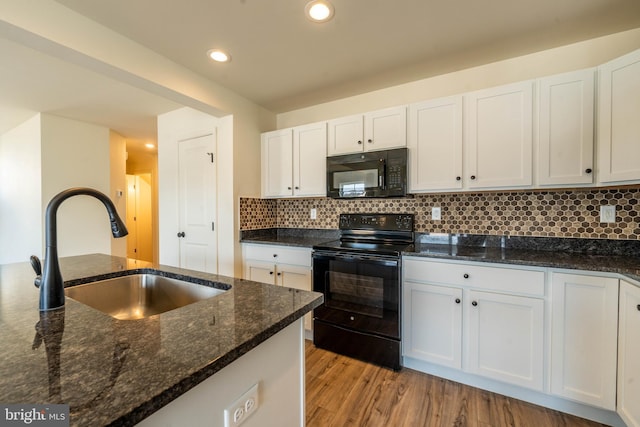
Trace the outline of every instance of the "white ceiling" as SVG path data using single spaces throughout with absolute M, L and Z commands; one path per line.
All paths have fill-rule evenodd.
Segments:
M 56 1 L 275 112 L 282 112 L 414 80 L 626 30 L 640 27 L 640 0 L 332 0 L 335 7 L 335 19 L 325 24 L 315 24 L 304 18 L 303 11 L 307 0 L 190 0 L 186 2 L 171 0 L 58 0 Z M 0 38 L 0 54 L 13 60 L 0 63 L 0 132 L 7 129 L 3 118 L 32 111 L 42 111 L 106 125 L 128 137 L 143 138 L 155 131 L 155 115 L 178 107 L 173 103 L 7 41 Z M 225 48 L 234 57 L 229 64 L 214 64 L 204 55 L 210 48 Z

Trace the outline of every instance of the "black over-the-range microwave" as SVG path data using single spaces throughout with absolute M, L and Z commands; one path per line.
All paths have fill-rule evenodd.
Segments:
M 380 197 L 401 197 L 406 196 L 407 188 L 407 148 L 368 152 L 330 157 L 327 157 L 327 196 L 334 198 Z

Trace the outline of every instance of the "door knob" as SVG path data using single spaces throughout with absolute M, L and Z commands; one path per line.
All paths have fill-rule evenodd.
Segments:
M 186 237 L 185 236 L 185 232 L 178 232 L 177 235 L 177 237 L 182 238 Z

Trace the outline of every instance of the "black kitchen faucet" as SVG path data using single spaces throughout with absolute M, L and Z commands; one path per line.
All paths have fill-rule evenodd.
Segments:
M 36 255 L 31 255 L 31 264 L 37 275 L 34 283 L 40 290 L 39 311 L 46 311 L 64 307 L 65 299 L 63 281 L 59 265 L 57 249 L 57 211 L 62 202 L 71 197 L 78 195 L 86 195 L 94 197 L 101 201 L 108 211 L 113 236 L 117 238 L 126 236 L 128 232 L 113 203 L 105 194 L 90 188 L 79 187 L 64 190 L 51 199 L 46 209 L 45 218 L 46 247 L 44 271 L 42 271 L 40 260 Z

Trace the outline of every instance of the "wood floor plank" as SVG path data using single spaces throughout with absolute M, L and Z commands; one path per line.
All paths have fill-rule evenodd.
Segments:
M 584 427 L 603 427 L 600 424 L 507 397 L 415 371 L 405 368 L 397 372 L 316 348 L 308 341 L 305 348 L 306 362 L 306 427 L 514 427 L 555 427 L 559 426 Z

